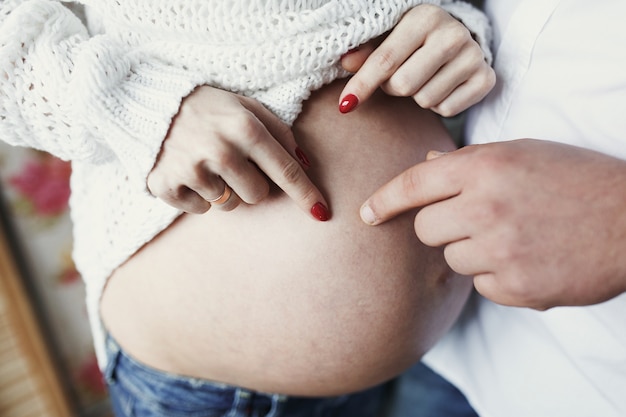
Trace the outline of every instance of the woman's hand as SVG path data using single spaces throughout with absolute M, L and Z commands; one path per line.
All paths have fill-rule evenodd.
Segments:
M 300 207 L 318 220 L 328 220 L 329 214 L 325 200 L 321 193 L 306 175 L 301 164 L 308 167 L 308 160 L 302 151 L 298 148 L 290 128 L 256 100 L 208 86 L 201 86 L 183 100 L 179 113 L 175 116 L 156 163 L 148 178 L 148 189 L 157 197 L 175 207 L 190 213 L 205 213 L 213 204 L 223 210 L 232 210 L 242 202 L 255 205 L 269 194 L 268 177 L 290 196 Z
M 432 110 L 446 117 L 455 115 L 481 100 L 495 85 L 495 73 L 487 62 L 479 45 L 465 26 L 441 8 L 430 4 L 422 4 L 408 11 L 396 26 L 381 43 L 380 39 L 363 45 L 342 58 L 342 66 L 347 70 L 355 73 L 343 90 L 340 102 L 340 111 L 346 113 L 354 109 L 359 102 L 364 102 L 379 86 L 389 95 L 412 97 L 421 107 Z

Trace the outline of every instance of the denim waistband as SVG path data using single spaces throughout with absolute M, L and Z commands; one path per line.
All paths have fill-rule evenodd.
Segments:
M 106 334 L 107 367 L 104 372 L 104 377 L 108 387 L 122 385 L 115 388 L 125 390 L 130 396 L 150 401 L 154 407 L 168 408 L 174 406 L 176 402 L 187 404 L 194 403 L 221 413 L 241 411 L 252 408 L 259 410 L 264 410 L 263 415 L 270 416 L 278 416 L 283 404 L 287 401 L 288 397 L 284 395 L 259 393 L 254 391 L 222 383 L 204 379 L 174 374 L 156 369 L 142 363 L 127 354 L 110 334 Z M 124 378 L 118 378 L 117 372 L 124 372 Z M 235 412 L 231 415 L 241 415 Z
M 198 417 L 227 416 L 231 417 L 252 416 L 275 417 L 313 417 L 330 416 L 353 417 L 375 417 L 382 401 L 385 387 L 381 386 L 353 394 L 319 398 L 309 397 L 293 397 L 284 395 L 263 393 L 214 381 L 174 374 L 159 370 L 143 364 L 126 353 L 109 333 L 106 337 L 107 366 L 103 374 L 112 395 L 112 402 L 121 417 L 134 415 L 178 417 Z

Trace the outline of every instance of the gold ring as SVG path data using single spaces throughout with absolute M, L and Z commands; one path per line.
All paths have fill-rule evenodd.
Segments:
M 227 202 L 229 199 L 231 195 L 232 191 L 230 187 L 226 184 L 225 183 L 225 187 L 221 195 L 216 198 L 211 200 L 206 200 L 213 205 L 221 205 Z

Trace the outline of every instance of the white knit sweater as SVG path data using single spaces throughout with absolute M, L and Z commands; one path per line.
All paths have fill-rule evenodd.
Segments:
M 87 0 L 63 3 L 51 0 L 0 0 L 0 139 L 12 144 L 44 150 L 73 163 L 71 206 L 75 240 L 74 259 L 87 287 L 87 302 L 99 361 L 104 367 L 103 336 L 98 314 L 98 302 L 108 275 L 138 249 L 166 227 L 181 213 L 147 193 L 146 179 L 181 100 L 198 85 L 207 84 L 255 98 L 291 125 L 311 91 L 345 75 L 338 63 L 343 53 L 389 30 L 407 10 L 420 3 L 439 4 L 469 27 L 481 44 L 489 60 L 489 27 L 483 15 L 466 3 L 450 0 L 159 0 Z M 86 19 L 81 20 L 70 10 L 83 5 Z

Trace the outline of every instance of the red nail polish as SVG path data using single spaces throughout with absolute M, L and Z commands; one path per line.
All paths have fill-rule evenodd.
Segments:
M 305 153 L 298 147 L 295 149 L 295 153 L 297 157 L 301 163 L 304 167 L 309 168 L 311 165 L 309 160 Z
M 339 111 L 344 114 L 349 112 L 353 110 L 358 104 L 359 102 L 358 97 L 353 94 L 348 94 L 342 99 L 340 104 L 339 107 Z
M 322 221 L 326 221 L 330 219 L 330 215 L 328 210 L 326 206 L 325 206 L 321 203 L 317 202 L 311 209 L 311 213 L 317 220 Z

